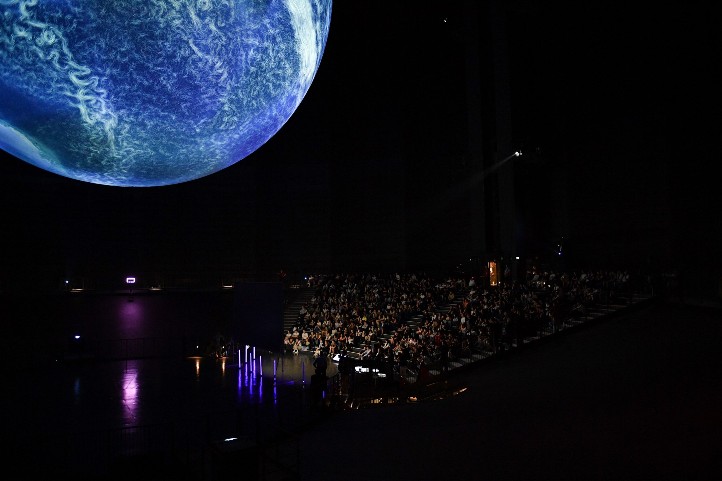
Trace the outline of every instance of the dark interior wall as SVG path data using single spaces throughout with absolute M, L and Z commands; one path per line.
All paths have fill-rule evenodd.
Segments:
M 283 337 L 283 285 L 279 282 L 245 282 L 237 284 L 234 288 L 235 295 L 231 331 L 231 335 L 242 344 L 246 344 L 250 346 L 272 350 L 280 350 Z

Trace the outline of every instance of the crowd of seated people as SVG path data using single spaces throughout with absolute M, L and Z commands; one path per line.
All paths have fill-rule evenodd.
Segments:
M 437 279 L 425 274 L 364 275 L 344 274 L 314 277 L 315 294 L 311 300 L 301 308 L 296 325 L 286 333 L 284 343 L 287 350 L 296 354 L 307 350 L 315 356 L 322 354 L 332 357 L 354 351 L 362 362 L 373 362 L 383 370 L 401 376 L 410 369 L 421 380 L 431 367 L 443 374 L 454 359 L 471 358 L 474 353 L 492 354 L 508 349 L 529 337 L 556 331 L 567 320 L 583 314 L 591 306 L 610 301 L 614 293 L 626 292 L 630 283 L 629 274 L 624 271 L 568 273 L 528 271 L 524 279 L 506 282 L 493 287 L 480 287 L 473 278 L 451 276 Z

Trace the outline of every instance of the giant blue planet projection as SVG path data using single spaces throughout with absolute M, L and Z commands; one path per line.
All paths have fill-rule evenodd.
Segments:
M 332 0 L 0 0 L 0 147 L 11 154 L 42 169 L 77 180 L 104 185 L 143 187 L 177 184 L 212 174 L 232 165 L 257 150 L 282 128 L 302 101 L 318 71 L 330 28 Z

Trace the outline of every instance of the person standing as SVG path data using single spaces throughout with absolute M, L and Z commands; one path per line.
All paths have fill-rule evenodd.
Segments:
M 440 358 L 440 364 L 442 377 L 446 377 L 448 373 L 449 367 L 449 348 L 446 342 L 442 340 L 440 347 L 440 352 L 439 350 Z
M 322 375 L 325 379 L 328 365 L 328 360 L 326 354 L 323 350 L 320 350 L 318 356 L 314 359 L 313 364 L 316 373 Z
M 342 397 L 347 400 L 350 394 L 350 379 L 351 373 L 353 368 L 347 356 L 345 351 L 343 351 L 340 357 L 338 369 L 341 377 L 341 386 L 340 388 Z
M 317 371 L 316 373 L 311 376 L 311 410 L 316 411 L 324 406 L 324 392 L 326 389 L 326 380 L 325 376 Z

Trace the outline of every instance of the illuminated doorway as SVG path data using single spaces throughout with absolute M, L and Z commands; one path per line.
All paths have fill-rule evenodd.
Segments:
M 488 267 L 490 286 L 497 286 L 498 284 L 498 274 L 497 265 L 496 261 L 489 261 L 488 263 Z

